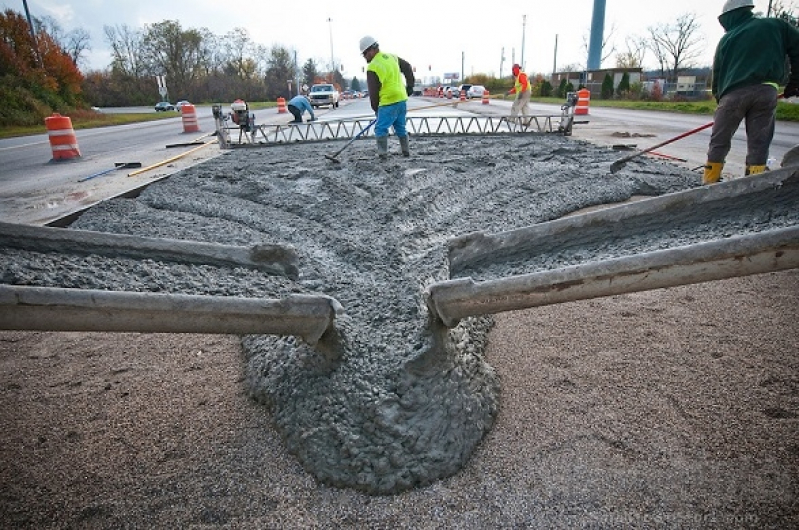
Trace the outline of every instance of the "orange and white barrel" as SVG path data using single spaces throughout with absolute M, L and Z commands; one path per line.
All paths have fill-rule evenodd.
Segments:
M 459 97 L 460 101 L 466 101 L 466 90 L 460 90 L 460 95 Z
M 184 104 L 181 108 L 182 121 L 183 125 L 184 133 L 196 132 L 200 132 L 196 110 L 196 108 L 191 104 Z
M 45 118 L 45 124 L 47 129 L 53 157 L 54 161 L 67 160 L 81 157 L 76 136 L 72 126 L 71 118 L 55 113 L 51 116 Z
M 486 90 L 483 92 L 482 99 L 482 104 L 486 105 L 489 104 L 489 92 L 490 91 Z
M 582 88 L 577 92 L 578 98 L 576 106 L 574 112 L 575 115 L 587 115 L 589 110 L 590 96 L 590 92 L 587 88 Z
M 285 98 L 281 97 L 280 96 L 277 100 L 278 113 L 287 113 L 287 107 Z

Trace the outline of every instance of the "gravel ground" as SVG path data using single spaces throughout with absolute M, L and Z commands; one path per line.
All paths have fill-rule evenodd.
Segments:
M 797 493 L 799 374 L 797 366 L 799 275 L 792 271 L 574 303 L 466 321 L 450 332 L 431 327 L 420 294 L 425 284 L 447 278 L 445 240 L 471 231 L 497 232 L 553 219 L 588 207 L 698 186 L 699 174 L 641 158 L 612 177 L 606 170 L 618 154 L 573 139 L 537 136 L 507 138 L 415 139 L 412 158 L 376 163 L 373 142 L 354 143 L 339 166 L 322 158 L 336 143 L 237 150 L 153 185 L 135 200 L 114 200 L 85 213 L 71 228 L 237 244 L 290 243 L 301 253 L 301 276 L 297 282 L 242 270 L 4 249 L 2 282 L 10 284 L 269 297 L 294 292 L 327 294 L 340 300 L 347 313 L 340 318 L 342 362 L 324 366 L 311 348 L 286 338 L 9 332 L 0 334 L 0 358 L 4 364 L 0 401 L 5 432 L 0 437 L 0 516 L 20 527 L 320 527 L 418 528 L 619 527 L 790 527 L 799 524 Z

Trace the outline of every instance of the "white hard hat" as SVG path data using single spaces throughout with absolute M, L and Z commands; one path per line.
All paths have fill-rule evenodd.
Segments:
M 753 0 L 727 0 L 724 5 L 721 13 L 722 15 L 730 11 L 741 8 L 745 7 L 749 7 L 754 8 L 755 6 Z
M 369 48 L 378 44 L 376 40 L 372 37 L 367 35 L 360 39 L 359 45 L 361 54 L 362 54 Z

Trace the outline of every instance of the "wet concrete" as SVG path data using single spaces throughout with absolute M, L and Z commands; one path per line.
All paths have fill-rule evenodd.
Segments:
M 340 143 L 235 150 L 151 185 L 136 199 L 118 199 L 92 207 L 70 227 L 74 229 L 242 245 L 268 244 L 291 245 L 299 252 L 299 277 L 296 281 L 237 268 L 4 248 L 0 281 L 6 284 L 276 298 L 296 293 L 329 295 L 342 303 L 336 333 L 314 349 L 292 337 L 249 336 L 242 339 L 247 353 L 247 386 L 252 397 L 267 406 L 290 451 L 320 482 L 376 494 L 393 493 L 429 483 L 458 471 L 491 427 L 501 402 L 501 383 L 483 355 L 492 320 L 486 317 L 466 319 L 451 331 L 434 325 L 423 301 L 424 286 L 449 278 L 446 241 L 474 231 L 498 232 L 555 219 L 585 207 L 622 202 L 634 196 L 653 196 L 700 186 L 700 175 L 670 164 L 641 158 L 612 176 L 608 169 L 619 153 L 570 138 L 527 136 L 412 139 L 410 159 L 394 155 L 388 162 L 378 162 L 373 141 L 356 142 L 341 157 L 343 164 L 329 163 L 323 155 L 340 149 Z M 504 261 L 490 274 L 511 274 L 519 267 Z M 664 236 L 657 245 L 669 245 L 670 226 L 661 226 Z M 397 153 L 396 138 L 389 145 Z

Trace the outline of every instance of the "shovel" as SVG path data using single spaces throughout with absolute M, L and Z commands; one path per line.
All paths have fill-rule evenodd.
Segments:
M 129 162 L 127 163 L 115 163 L 115 167 L 113 168 L 101 171 L 80 179 L 77 182 L 81 182 L 89 180 L 109 173 L 113 171 L 118 170 L 129 168 L 135 168 L 143 166 L 140 162 Z
M 327 159 L 337 163 L 341 163 L 340 162 L 337 157 L 348 147 L 356 140 L 365 133 L 376 123 L 376 119 L 370 122 L 366 127 L 355 136 L 351 139 L 338 151 L 332 154 L 326 154 L 324 155 Z
M 610 172 L 615 173 L 622 169 L 626 163 L 644 154 L 676 141 L 685 137 L 696 133 L 712 126 L 714 122 L 711 122 L 686 132 L 660 143 L 646 149 L 642 150 L 613 162 L 610 167 Z

